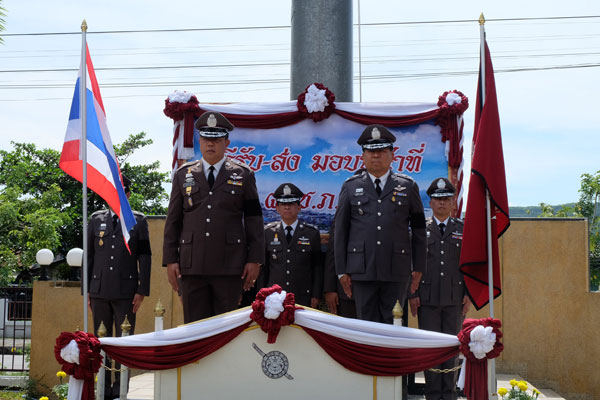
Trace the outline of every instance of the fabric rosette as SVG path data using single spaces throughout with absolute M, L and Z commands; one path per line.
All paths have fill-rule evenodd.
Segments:
M 194 119 L 201 115 L 202 112 L 199 106 L 199 102 L 195 95 L 184 91 L 178 91 L 176 90 L 165 99 L 165 107 L 163 111 L 166 116 L 172 119 L 177 124 L 178 122 L 183 125 L 183 145 L 187 148 L 193 148 Z
M 335 108 L 335 94 L 321 83 L 314 83 L 307 86 L 304 92 L 301 93 L 298 97 L 297 103 L 298 111 L 307 118 L 311 118 L 314 122 L 318 122 L 328 118 L 332 113 Z
M 252 304 L 252 312 L 249 318 L 257 323 L 268 336 L 267 343 L 275 343 L 278 334 L 282 326 L 291 325 L 294 321 L 294 316 L 296 308 L 295 303 L 295 297 L 293 293 L 287 293 L 278 285 L 276 284 L 271 287 L 261 289 L 256 296 L 255 300 Z
M 437 104 L 440 109 L 440 117 L 444 118 L 453 115 L 461 115 L 467 110 L 468 106 L 468 98 L 461 92 L 457 90 L 445 91 L 438 99 L 438 103 Z
M 94 397 L 94 374 L 100 369 L 102 362 L 102 356 L 100 353 L 100 342 L 96 336 L 90 333 L 78 331 L 74 333 L 68 332 L 62 332 L 56 340 L 54 351 L 56 360 L 60 363 L 62 371 L 71 376 L 71 380 L 69 384 L 70 390 L 74 383 L 78 383 L 83 382 L 81 396 L 81 400 L 92 400 Z M 72 382 L 74 378 L 77 382 Z
M 460 351 L 464 354 L 465 358 L 459 382 L 462 382 L 464 377 L 464 391 L 468 399 L 480 399 L 487 395 L 487 360 L 495 358 L 499 356 L 503 349 L 503 344 L 499 341 L 502 336 L 500 320 L 491 318 L 486 318 L 482 319 L 465 319 L 462 329 L 457 336 L 460 343 Z

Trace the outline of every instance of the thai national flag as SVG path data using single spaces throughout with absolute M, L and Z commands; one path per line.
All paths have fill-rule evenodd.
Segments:
M 86 89 L 87 177 L 87 187 L 103 198 L 121 221 L 121 227 L 127 248 L 128 248 L 129 232 L 135 225 L 136 221 L 126 196 L 122 182 L 120 170 L 114 151 L 106 123 L 105 113 L 99 88 L 89 51 L 86 44 L 86 63 L 87 69 Z M 66 134 L 59 165 L 64 172 L 83 183 L 82 153 L 83 149 L 82 136 L 82 115 L 80 105 L 80 86 L 82 82 L 83 59 L 82 60 L 72 102 Z

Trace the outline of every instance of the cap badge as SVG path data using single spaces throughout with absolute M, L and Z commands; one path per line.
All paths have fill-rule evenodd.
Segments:
M 444 180 L 443 179 L 439 179 L 437 183 L 438 190 L 439 189 L 444 189 L 446 188 L 446 184 Z
M 287 185 L 285 185 L 283 189 L 283 195 L 291 195 L 291 188 Z
M 374 127 L 371 131 L 371 137 L 373 140 L 377 140 L 381 138 L 381 134 L 378 128 Z
M 217 120 L 214 114 L 210 114 L 207 120 L 207 125 L 210 127 L 216 127 L 217 125 Z

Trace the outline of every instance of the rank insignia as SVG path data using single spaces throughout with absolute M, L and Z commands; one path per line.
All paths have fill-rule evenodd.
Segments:
M 235 181 L 230 179 L 228 181 L 227 179 L 227 184 L 238 186 L 243 186 L 243 182 L 239 181 Z

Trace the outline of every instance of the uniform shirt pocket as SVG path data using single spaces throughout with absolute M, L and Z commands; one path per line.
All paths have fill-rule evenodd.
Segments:
M 347 249 L 347 260 L 346 273 L 350 274 L 355 273 L 364 273 L 366 270 L 365 259 L 364 246 L 364 242 L 353 242 L 348 244 Z
M 364 217 L 368 215 L 368 211 L 367 209 L 369 198 L 364 195 L 359 196 L 353 196 L 350 198 L 351 212 L 353 216 Z

